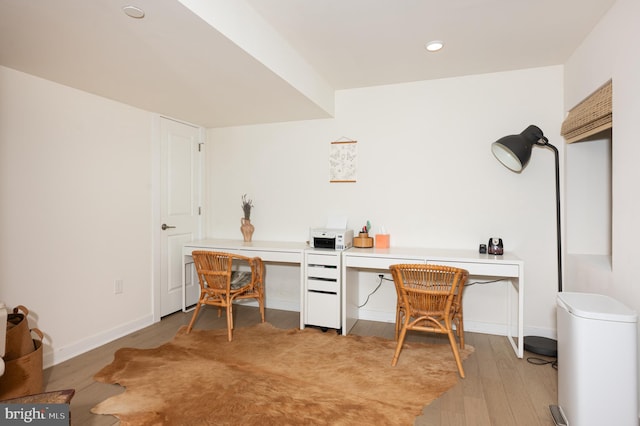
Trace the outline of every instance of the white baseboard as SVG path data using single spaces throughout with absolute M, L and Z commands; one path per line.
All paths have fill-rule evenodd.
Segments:
M 524 336 L 535 336 L 544 337 L 552 339 L 557 339 L 557 334 L 556 330 L 553 330 L 536 327 L 525 327 L 524 332 Z
M 137 320 L 127 323 L 115 328 L 82 340 L 67 346 L 53 350 L 50 345 L 45 345 L 43 349 L 43 368 L 47 368 L 51 366 L 59 364 L 74 357 L 82 354 L 114 340 L 139 330 L 153 324 L 153 315 L 151 314 Z
M 508 328 L 506 324 L 484 322 L 465 319 L 464 323 L 465 331 L 502 336 L 508 336 Z M 392 323 L 395 323 L 395 312 L 366 310 L 362 309 L 359 312 L 359 319 L 373 321 Z M 556 339 L 556 334 L 555 330 L 546 329 L 531 327 L 526 327 L 524 331 L 524 335 L 532 335 Z
M 395 321 L 395 312 L 382 311 L 366 310 L 360 309 L 358 313 L 358 319 L 364 320 L 381 322 L 394 323 Z
M 282 299 L 268 299 L 265 304 L 266 309 L 274 309 L 287 311 L 300 312 L 300 306 L 298 302 Z M 235 303 L 244 305 L 258 307 L 257 301 L 253 300 L 241 300 L 239 301 L 233 303 Z
M 465 331 L 505 336 L 507 335 L 507 327 L 503 324 L 485 323 L 465 320 L 464 324 L 465 328 Z M 373 321 L 391 323 L 395 323 L 395 312 L 370 311 L 360 310 L 359 315 L 359 319 Z
M 267 306 L 269 308 L 281 310 L 288 311 L 300 312 L 300 308 L 299 303 L 289 301 L 285 300 L 271 300 Z

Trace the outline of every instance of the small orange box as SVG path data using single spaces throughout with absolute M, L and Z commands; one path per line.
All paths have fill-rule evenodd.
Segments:
M 376 234 L 375 237 L 375 247 L 378 248 L 389 248 L 390 246 L 390 234 Z

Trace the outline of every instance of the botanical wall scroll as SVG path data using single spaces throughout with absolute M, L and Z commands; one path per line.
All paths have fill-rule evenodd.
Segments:
M 356 182 L 357 162 L 357 141 L 336 141 L 331 143 L 329 158 L 330 174 L 330 183 L 347 182 Z

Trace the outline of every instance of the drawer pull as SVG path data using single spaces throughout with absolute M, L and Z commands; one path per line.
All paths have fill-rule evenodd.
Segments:
M 335 292 L 326 291 L 316 290 L 311 290 L 310 288 L 309 292 L 316 293 L 324 294 L 337 295 L 337 293 Z

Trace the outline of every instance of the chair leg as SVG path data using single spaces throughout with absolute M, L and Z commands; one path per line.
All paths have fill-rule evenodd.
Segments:
M 396 311 L 395 335 L 395 340 L 397 341 L 398 339 L 400 330 L 404 321 L 404 311 L 401 307 L 397 306 Z
M 192 329 L 194 324 L 202 305 L 199 303 L 197 303 L 196 307 L 193 314 L 187 329 L 186 334 L 188 334 L 190 333 Z
M 464 335 L 464 327 L 463 318 L 461 314 L 458 318 L 457 324 L 456 324 L 459 341 L 460 348 L 463 349 L 465 348 Z
M 231 303 L 227 306 L 226 310 L 227 316 L 228 338 L 228 342 L 232 341 L 233 320 L 232 303 Z
M 465 376 L 461 360 L 456 341 L 455 342 L 455 337 L 452 330 L 449 330 L 448 335 L 449 340 L 454 356 L 460 376 L 464 379 Z
M 265 321 L 265 311 L 264 300 L 262 297 L 258 299 L 259 306 L 261 317 L 261 322 L 264 323 Z
M 396 348 L 392 362 L 392 366 L 396 366 L 406 335 L 406 331 L 407 331 L 405 327 L 403 327 L 400 333 L 400 334 Z

